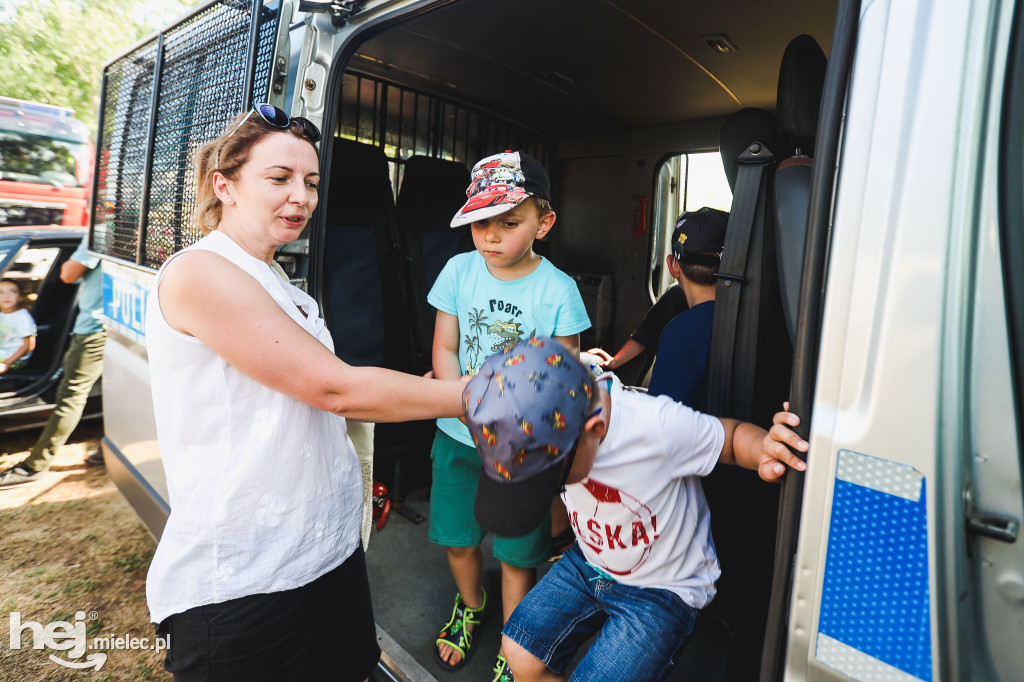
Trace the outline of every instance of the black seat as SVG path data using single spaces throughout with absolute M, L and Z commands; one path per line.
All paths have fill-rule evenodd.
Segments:
M 382 367 L 412 373 L 416 370 L 412 351 L 409 312 L 395 237 L 395 207 L 387 160 L 382 149 L 346 140 L 335 140 L 333 153 L 323 250 L 324 311 L 339 357 L 353 365 Z M 414 455 L 429 463 L 427 455 L 434 427 L 430 421 L 377 424 L 374 430 L 374 459 L 377 479 L 391 481 L 395 503 L 401 503 L 399 461 L 407 455 Z
M 788 44 L 780 70 L 778 90 L 778 118 L 779 160 L 775 182 L 776 241 L 779 275 L 785 319 L 791 340 L 795 339 L 798 297 L 802 273 L 803 255 L 816 133 L 827 60 L 819 45 L 810 35 L 800 35 Z
M 465 200 L 470 178 L 469 172 L 464 164 L 422 156 L 411 156 L 406 163 L 397 202 L 397 221 L 404 276 L 411 316 L 413 348 L 418 370 L 424 372 L 430 369 L 435 318 L 435 311 L 427 301 L 427 295 L 440 272 L 451 257 L 459 253 L 472 250 L 473 246 L 468 226 L 451 229 L 450 222 Z
M 707 405 L 698 406 L 714 415 L 751 421 L 766 427 L 787 393 L 792 350 L 785 328 L 778 285 L 774 234 L 773 187 L 775 171 L 776 126 L 774 117 L 761 109 L 744 109 L 732 115 L 723 125 L 720 142 L 723 165 L 734 194 L 717 286 L 715 316 L 707 380 L 709 391 Z M 719 592 L 695 627 L 693 637 L 673 679 L 731 680 L 757 681 L 769 603 L 778 507 L 778 486 L 766 485 L 755 472 L 720 464 L 702 483 L 709 506 L 712 532 L 722 572 L 717 587 Z
M 412 371 L 412 359 L 403 286 L 394 239 L 395 207 L 386 157 L 382 149 L 346 140 L 335 140 L 333 151 L 323 253 L 324 281 L 324 312 L 336 346 L 336 354 L 351 365 L 378 366 L 405 371 Z

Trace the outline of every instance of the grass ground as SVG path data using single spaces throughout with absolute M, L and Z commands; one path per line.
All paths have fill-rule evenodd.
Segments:
M 97 420 L 81 425 L 59 454 L 45 480 L 0 490 L 0 679 L 21 682 L 80 680 L 115 682 L 130 680 L 171 680 L 162 667 L 163 653 L 152 650 L 119 650 L 114 646 L 96 648 L 95 637 L 154 638 L 145 601 L 145 577 L 156 544 L 108 477 L 104 468 L 87 468 L 83 461 L 88 450 L 99 445 L 103 424 Z M 33 634 L 28 628 L 21 633 L 21 649 L 11 650 L 11 612 L 18 612 L 23 625 L 30 620 L 44 626 L 59 620 L 86 628 L 86 654 L 73 659 L 71 651 L 32 648 Z M 6 468 L 22 460 L 39 433 L 39 429 L 0 436 L 0 468 Z M 69 669 L 50 660 L 50 654 L 65 661 L 78 662 L 93 654 L 107 654 L 100 669 Z M 79 611 L 85 616 L 76 622 Z

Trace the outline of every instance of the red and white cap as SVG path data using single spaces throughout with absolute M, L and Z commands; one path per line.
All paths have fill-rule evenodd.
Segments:
M 467 190 L 468 200 L 456 214 L 450 223 L 453 228 L 499 215 L 512 209 L 531 195 L 550 201 L 550 183 L 546 171 L 538 161 L 525 152 L 508 150 L 481 160 L 472 168 L 471 182 Z

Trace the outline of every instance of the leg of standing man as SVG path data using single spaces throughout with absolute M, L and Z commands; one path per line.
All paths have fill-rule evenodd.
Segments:
M 21 464 L 24 468 L 37 473 L 48 469 L 59 447 L 65 443 L 78 424 L 93 386 L 102 374 L 103 366 L 103 353 L 107 332 L 100 331 L 86 335 L 74 334 L 64 360 L 64 373 L 57 390 L 57 404 L 42 433 L 32 449 L 30 454 Z
M 91 389 L 103 371 L 103 352 L 107 334 L 103 327 L 102 280 L 98 258 L 88 252 L 87 244 L 84 239 L 80 246 L 61 266 L 60 279 L 67 284 L 80 282 L 77 299 L 78 311 L 69 347 L 64 357 L 63 376 L 57 390 L 57 404 L 44 429 L 28 457 L 22 462 L 0 473 L 0 487 L 16 485 L 34 480 L 50 466 L 58 448 L 64 444 L 79 422 Z

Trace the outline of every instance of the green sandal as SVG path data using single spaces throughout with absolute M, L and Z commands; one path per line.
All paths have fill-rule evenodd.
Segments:
M 479 608 L 469 608 L 462 601 L 461 594 L 457 593 L 451 618 L 441 631 L 435 642 L 434 655 L 436 661 L 444 669 L 450 671 L 457 671 L 463 666 L 472 650 L 474 632 L 469 631 L 466 625 L 480 625 L 480 618 L 486 607 L 486 592 L 481 588 L 483 596 L 483 602 Z M 446 644 L 462 654 L 459 662 L 454 665 L 442 660 L 438 646 Z
M 494 674 L 492 682 L 514 682 L 514 678 L 512 673 L 504 656 L 500 654 L 497 657 L 496 664 L 493 670 Z

